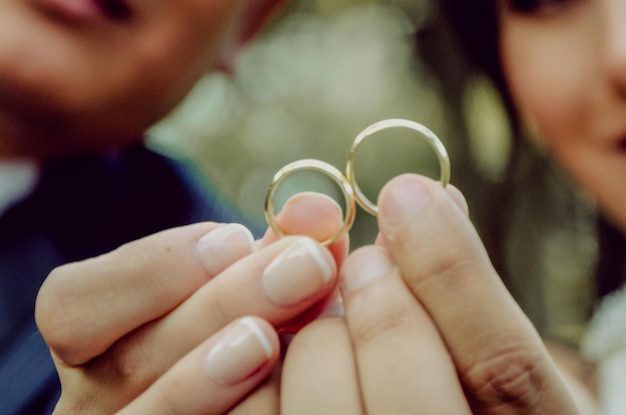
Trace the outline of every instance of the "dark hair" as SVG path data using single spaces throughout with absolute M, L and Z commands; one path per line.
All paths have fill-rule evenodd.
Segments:
M 480 66 L 484 67 L 486 71 L 492 75 L 499 75 L 498 44 L 498 31 L 495 7 L 492 0 L 461 1 L 457 0 L 440 0 L 440 6 L 441 10 L 460 40 L 464 45 L 464 50 L 469 51 L 471 55 Z
M 454 183 L 464 191 L 473 212 L 473 219 L 489 252 L 495 268 L 506 281 L 508 273 L 503 241 L 507 239 L 508 225 L 508 207 L 512 204 L 511 183 L 520 163 L 518 159 L 523 152 L 519 147 L 524 145 L 520 123 L 505 80 L 500 61 L 498 24 L 494 0 L 438 0 L 439 12 L 438 17 L 427 29 L 417 33 L 418 55 L 429 67 L 438 80 L 441 92 L 447 108 L 446 113 L 448 123 L 452 124 L 457 138 L 447 145 L 455 147 L 449 150 L 455 155 L 455 168 L 465 173 Z M 490 79 L 500 94 L 510 127 L 512 144 L 511 155 L 500 183 L 494 183 L 476 174 L 476 167 L 470 158 L 469 137 L 467 122 L 463 115 L 463 95 L 473 77 L 485 75 Z
M 500 29 L 495 0 L 438 0 L 439 18 L 426 32 L 418 33 L 418 55 L 429 66 L 440 82 L 440 89 L 447 107 L 446 114 L 447 120 L 453 127 L 458 139 L 450 143 L 456 171 L 462 171 L 462 177 L 456 176 L 455 183 L 467 197 L 473 220 L 489 253 L 494 266 L 513 295 L 542 334 L 559 340 L 576 342 L 577 339 L 562 339 L 554 333 L 548 320 L 546 285 L 544 281 L 548 272 L 542 265 L 546 258 L 546 243 L 556 230 L 570 229 L 568 234 L 572 245 L 581 239 L 581 227 L 571 225 L 589 219 L 581 209 L 570 184 L 544 153 L 539 150 L 528 137 L 507 85 L 501 63 L 500 48 Z M 477 174 L 474 160 L 469 160 L 468 127 L 463 115 L 462 98 L 473 77 L 486 75 L 499 92 L 502 104 L 508 116 L 511 145 L 507 165 L 500 178 L 494 181 Z
M 445 20 L 450 26 L 468 59 L 488 76 L 501 93 L 504 105 L 510 118 L 512 130 L 516 132 L 520 127 L 519 119 L 511 98 L 504 76 L 501 65 L 499 46 L 499 31 L 496 6 L 493 0 L 477 0 L 473 1 L 453 0 L 439 0 L 441 10 Z

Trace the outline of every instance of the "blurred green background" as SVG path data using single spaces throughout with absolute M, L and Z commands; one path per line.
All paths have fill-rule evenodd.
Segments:
M 437 79 L 417 55 L 420 32 L 430 30 L 437 23 L 436 3 L 426 0 L 399 1 L 329 0 L 301 0 L 292 3 L 291 8 L 275 22 L 261 39 L 249 47 L 240 59 L 236 76 L 232 79 L 220 74 L 207 75 L 177 112 L 153 130 L 152 135 L 162 144 L 180 146 L 200 162 L 215 184 L 247 214 L 262 221 L 265 190 L 275 172 L 285 164 L 301 158 L 317 158 L 344 170 L 350 144 L 361 130 L 374 122 L 388 118 L 407 118 L 425 124 L 442 139 L 451 152 L 454 183 L 467 156 L 456 151 L 456 122 L 448 122 Z M 435 154 L 422 139 L 400 130 L 392 130 L 368 139 L 359 152 L 359 183 L 373 201 L 384 182 L 403 171 L 414 171 L 437 177 L 439 173 Z M 490 104 L 488 89 L 478 86 L 466 104 L 478 133 L 470 148 L 484 175 L 499 175 L 507 155 L 507 135 L 497 108 L 478 109 Z M 375 230 L 371 230 L 372 221 L 360 211 L 353 235 L 353 247 L 373 241 Z
M 497 94 L 485 78 L 471 70 L 432 0 L 296 0 L 241 57 L 235 77 L 214 74 L 206 76 L 177 111 L 150 131 L 156 145 L 186 155 L 196 161 L 220 190 L 249 216 L 263 222 L 265 192 L 274 174 L 287 163 L 304 158 L 320 159 L 345 172 L 346 157 L 353 139 L 368 125 L 386 118 L 405 118 L 424 123 L 440 137 L 451 155 L 452 183 L 461 189 L 469 201 L 471 217 L 487 247 L 491 258 L 507 285 L 540 330 L 550 338 L 576 343 L 593 300 L 591 276 L 595 252 L 593 210 L 543 154 L 530 143 L 513 176 L 507 172 L 512 146 L 511 133 Z M 392 130 L 370 138 L 357 159 L 357 177 L 366 194 L 374 201 L 382 184 L 403 171 L 419 172 L 437 178 L 439 174 L 436 156 L 423 140 L 401 130 Z M 375 241 L 376 220 L 360 209 L 351 234 L 353 248 Z M 304 190 L 305 184 L 294 184 L 293 192 Z M 329 181 L 329 195 L 335 191 L 335 185 Z

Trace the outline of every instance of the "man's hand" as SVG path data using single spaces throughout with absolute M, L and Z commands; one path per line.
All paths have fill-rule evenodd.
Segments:
M 341 271 L 340 285 L 345 307 L 345 318 L 318 319 L 300 331 L 289 347 L 284 365 L 281 389 L 281 414 L 393 415 L 421 413 L 426 414 L 575 414 L 576 408 L 539 336 L 502 284 L 467 216 L 467 207 L 460 193 L 453 187 L 443 188 L 434 181 L 414 175 L 405 175 L 394 179 L 384 187 L 379 199 L 379 218 L 380 234 L 376 245 L 359 249 L 348 257 Z

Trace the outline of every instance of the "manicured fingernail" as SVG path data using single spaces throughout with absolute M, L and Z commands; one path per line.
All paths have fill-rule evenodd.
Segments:
M 353 292 L 358 290 L 374 281 L 385 277 L 391 274 L 395 266 L 394 263 L 384 248 L 380 247 L 371 246 L 364 249 L 355 251 L 349 261 L 346 261 L 342 269 L 339 286 L 343 295 L 346 296 Z
M 197 242 L 196 249 L 198 257 L 209 275 L 214 276 L 220 273 L 230 265 L 238 260 L 254 251 L 254 239 L 250 231 L 242 225 L 238 224 L 228 224 L 219 227 L 206 234 Z
M 415 178 L 409 176 L 396 179 L 383 194 L 380 201 L 380 217 L 387 224 L 394 227 L 402 225 L 417 214 L 429 200 L 430 196 L 428 192 L 420 181 Z
M 309 238 L 299 237 L 273 260 L 265 269 L 262 276 L 262 286 L 268 298 L 276 304 L 283 306 L 295 305 L 308 298 L 321 289 L 328 285 L 334 274 L 334 262 L 328 252 L 323 252 L 321 246 Z
M 237 322 L 227 327 L 224 332 L 220 334 L 220 340 L 210 349 L 205 362 L 205 368 L 209 377 L 222 385 L 231 386 L 239 383 L 248 378 L 266 363 L 267 363 L 274 353 L 272 345 L 254 319 L 249 317 L 245 317 Z

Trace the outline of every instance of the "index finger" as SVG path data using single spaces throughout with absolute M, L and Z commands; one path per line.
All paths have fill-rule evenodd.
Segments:
M 506 413 L 541 414 L 576 413 L 569 396 L 541 340 L 529 321 L 510 295 L 492 266 L 483 245 L 468 219 L 449 194 L 435 181 L 416 175 L 403 175 L 390 181 L 381 192 L 379 200 L 379 223 L 382 239 L 394 258 L 408 287 L 426 309 L 438 328 L 452 356 L 458 372 L 476 412 L 490 414 Z
M 288 199 L 277 218 L 277 225 L 288 235 L 306 235 L 318 241 L 326 240 L 340 230 L 343 225 L 343 216 L 341 208 L 335 200 L 322 193 L 308 191 L 298 193 Z M 323 309 L 324 305 L 335 300 L 336 292 L 302 314 L 281 328 L 285 332 L 296 332 L 305 324 L 317 317 Z M 347 233 L 328 246 L 339 270 L 349 251 L 349 234 Z M 275 242 L 280 238 L 270 227 L 258 243 L 259 247 L 264 247 Z

